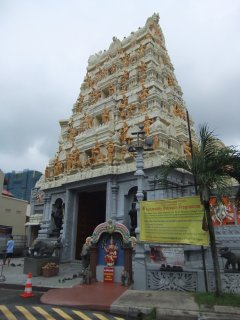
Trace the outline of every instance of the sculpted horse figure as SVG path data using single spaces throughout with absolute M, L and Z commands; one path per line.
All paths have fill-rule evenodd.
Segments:
M 220 223 L 220 225 L 222 225 L 224 220 L 225 219 L 227 218 L 233 220 L 233 218 L 231 214 L 229 214 L 229 210 L 228 209 L 224 204 L 221 204 L 217 206 L 212 208 L 212 209 L 214 213 L 212 217 L 214 221 L 216 221 Z

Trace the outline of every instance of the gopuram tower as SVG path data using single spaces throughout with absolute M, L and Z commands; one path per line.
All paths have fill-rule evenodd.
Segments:
M 78 259 L 82 244 L 91 233 L 96 225 L 109 219 L 117 220 L 130 228 L 130 222 L 128 213 L 135 199 L 136 189 L 136 178 L 134 174 L 136 166 L 134 153 L 129 152 L 129 145 L 134 144 L 134 137 L 131 132 L 138 132 L 141 124 L 146 137 L 151 138 L 153 150 L 144 154 L 144 165 L 146 176 L 144 183 L 147 198 L 153 198 L 149 190 L 155 190 L 155 198 L 170 196 L 162 191 L 157 192 L 159 168 L 164 161 L 173 156 L 190 157 L 187 119 L 185 103 L 182 98 L 182 91 L 174 74 L 174 69 L 165 46 L 164 36 L 160 27 L 158 13 L 148 18 L 144 27 L 137 30 L 121 41 L 114 37 L 108 49 L 91 56 L 88 61 L 87 71 L 76 102 L 73 106 L 70 118 L 60 121 L 61 130 L 58 149 L 54 158 L 49 163 L 45 171 L 45 177 L 41 182 L 41 188 L 45 193 L 45 199 L 43 219 L 39 236 L 44 237 L 56 236 L 53 216 L 62 205 L 62 220 L 59 224 L 60 232 L 66 245 L 63 255 L 64 260 Z M 172 178 L 173 184 L 180 186 L 182 179 L 177 172 Z M 194 139 L 193 123 L 190 118 L 191 131 Z

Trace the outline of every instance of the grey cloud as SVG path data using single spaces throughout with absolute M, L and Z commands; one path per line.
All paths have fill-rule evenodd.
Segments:
M 43 169 L 56 152 L 60 130 L 58 120 L 71 117 L 72 106 L 77 98 L 86 71 L 88 56 L 108 48 L 114 35 L 121 39 L 145 24 L 147 18 L 155 12 L 160 13 L 160 24 L 163 30 L 169 55 L 175 68 L 176 75 L 184 94 L 184 98 L 190 114 L 196 124 L 206 122 L 226 144 L 240 144 L 240 133 L 238 121 L 238 110 L 239 104 L 238 93 L 240 85 L 240 45 L 238 41 L 240 25 L 240 1 L 201 0 L 203 1 L 175 0 L 166 1 L 156 0 L 149 2 L 142 0 L 101 1 L 93 0 L 86 3 L 74 0 L 70 3 L 60 0 L 32 2 L 27 0 L 13 1 L 0 1 L 0 40 L 2 49 L 0 55 L 0 168 L 6 171 L 15 169 L 19 170 L 37 165 L 34 169 Z

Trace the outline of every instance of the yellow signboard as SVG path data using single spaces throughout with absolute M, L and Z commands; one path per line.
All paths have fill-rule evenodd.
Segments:
M 167 199 L 155 201 L 142 201 L 140 204 L 140 241 L 163 243 L 185 244 L 200 245 L 209 245 L 208 232 L 202 231 L 203 207 L 198 196 L 193 197 L 188 197 L 172 199 Z

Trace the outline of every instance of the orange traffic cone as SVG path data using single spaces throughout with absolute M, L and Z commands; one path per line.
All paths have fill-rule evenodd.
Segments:
M 26 283 L 24 292 L 21 294 L 19 295 L 24 298 L 32 297 L 34 296 L 32 292 L 32 285 L 31 281 L 32 275 L 33 274 L 29 273 L 28 274 L 27 282 Z

